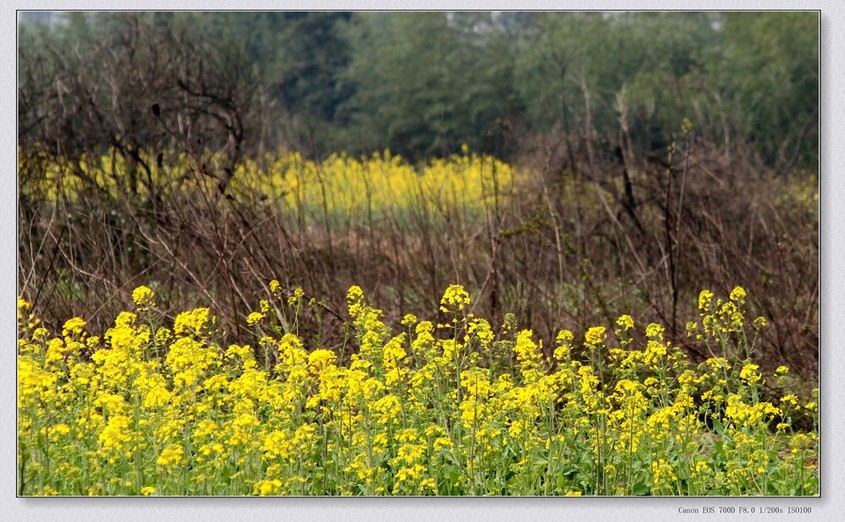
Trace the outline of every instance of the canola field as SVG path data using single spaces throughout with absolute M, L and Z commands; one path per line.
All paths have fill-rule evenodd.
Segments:
M 333 154 L 319 162 L 305 159 L 300 152 L 285 150 L 266 155 L 259 160 L 244 159 L 235 167 L 226 191 L 230 196 L 241 201 L 263 200 L 271 202 L 287 214 L 296 217 L 301 225 L 330 222 L 335 227 L 365 222 L 369 220 L 402 219 L 409 211 L 423 209 L 450 215 L 481 216 L 485 210 L 513 193 L 517 179 L 510 165 L 492 157 L 471 153 L 465 146 L 462 153 L 416 165 L 388 151 L 358 158 L 343 154 Z M 131 193 L 143 199 L 153 196 L 214 194 L 220 181 L 216 176 L 202 173 L 220 169 L 222 158 L 209 152 L 197 158 L 183 153 L 164 160 L 145 150 L 137 150 L 138 160 L 134 164 L 112 150 L 97 158 L 82 157 L 79 161 L 52 163 L 42 166 L 40 175 L 26 181 L 21 190 L 26 196 L 53 202 L 60 200 L 75 203 L 83 191 L 101 193 L 119 201 Z M 38 154 L 19 150 L 21 169 L 28 170 L 38 162 Z M 195 204 L 206 198 L 199 196 Z
M 297 332 L 297 317 L 307 305 L 301 289 L 285 296 L 277 281 L 270 281 L 272 299 L 260 300 L 244 321 L 256 336 L 253 345 L 220 345 L 216 319 L 207 307 L 187 310 L 168 323 L 156 307 L 156 294 L 144 285 L 133 291 L 134 309 L 120 313 L 102 338 L 87 333 L 84 318 L 70 318 L 59 333 L 47 331 L 24 298 L 19 299 L 17 483 L 20 495 L 200 496 L 284 495 L 307 496 L 372 495 L 607 495 L 818 496 L 818 389 L 809 400 L 763 393 L 791 378 L 787 366 L 765 375 L 753 358 L 754 334 L 766 326 L 766 319 L 746 317 L 743 287 L 721 297 L 702 290 L 698 302 L 699 314 L 687 323 L 688 335 L 712 355 L 697 366 L 667 340 L 660 324 L 641 324 L 627 314 L 618 318 L 613 333 L 597 325 L 577 336 L 567 329 L 545 342 L 508 315 L 501 326 L 470 313 L 471 297 L 461 285 L 449 286 L 430 317 L 405 316 L 398 325 L 385 324 L 382 312 L 355 285 L 348 290 L 348 343 L 356 349 L 348 360 L 339 360 L 336 351 L 306 345 Z

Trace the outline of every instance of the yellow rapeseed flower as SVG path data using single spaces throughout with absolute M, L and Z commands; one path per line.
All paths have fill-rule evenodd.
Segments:
M 701 312 L 704 313 L 708 312 L 710 309 L 712 301 L 714 294 L 709 290 L 702 290 L 699 295 L 698 303 L 698 307 Z
M 494 338 L 494 333 L 488 321 L 482 318 L 476 318 L 471 321 L 467 330 L 469 337 L 475 336 L 479 340 L 482 347 L 488 347 Z
M 655 365 L 663 357 L 667 354 L 667 349 L 664 343 L 654 340 L 649 340 L 647 343 L 646 349 L 643 356 L 643 360 L 646 365 L 651 366 Z
M 288 305 L 295 306 L 299 304 L 302 298 L 305 294 L 303 289 L 301 287 L 297 287 L 294 291 L 293 295 L 288 298 Z
M 105 429 L 99 434 L 98 439 L 104 451 L 115 450 L 119 451 L 124 449 L 126 443 L 132 439 L 129 433 L 130 419 L 127 415 L 112 415 L 109 419 Z
M 253 326 L 255 325 L 265 318 L 265 314 L 260 312 L 251 312 L 247 317 L 246 321 L 248 325 Z
M 665 331 L 664 327 L 656 323 L 651 323 L 646 327 L 646 331 L 645 333 L 648 338 L 662 341 L 664 331 Z
M 277 495 L 281 491 L 282 481 L 278 479 L 271 479 L 269 480 L 262 480 L 255 483 L 252 494 L 262 496 Z
M 209 308 L 196 308 L 196 309 L 178 314 L 175 320 L 173 329 L 176 335 L 181 335 L 202 334 L 212 324 L 214 319 Z
M 148 286 L 140 286 L 133 290 L 132 298 L 137 307 L 141 308 L 154 306 L 154 300 L 155 294 Z
M 322 371 L 333 366 L 338 356 L 333 351 L 326 349 L 317 349 L 310 353 L 308 357 L 308 365 L 318 372 Z
M 761 375 L 756 371 L 759 369 L 759 365 L 750 363 L 744 365 L 740 372 L 740 378 L 749 384 L 755 384 L 761 380 Z
M 585 343 L 590 346 L 596 347 L 604 343 L 606 328 L 602 326 L 595 326 L 590 328 L 589 328 L 585 334 Z
M 629 330 L 634 327 L 634 320 L 630 315 L 624 314 L 617 319 L 617 324 L 621 327 L 623 331 Z
M 164 386 L 155 386 L 147 392 L 144 398 L 143 407 L 149 410 L 153 410 L 161 408 L 168 404 L 172 397 L 172 393 Z
M 737 302 L 741 303 L 747 295 L 743 287 L 737 286 L 731 292 L 729 296 L 731 301 Z
M 364 308 L 364 294 L 362 289 L 358 285 L 354 285 L 349 288 L 346 296 L 348 309 L 350 317 L 356 320 Z
M 674 470 L 671 464 L 664 459 L 661 458 L 656 461 L 652 462 L 651 467 L 653 486 L 659 488 L 664 485 L 670 485 L 677 480 Z
M 527 382 L 535 381 L 539 376 L 536 371 L 541 361 L 542 356 L 539 349 L 541 347 L 533 341 L 533 330 L 521 330 L 517 336 L 516 342 L 513 349 L 520 367 L 522 373 Z
M 452 311 L 462 311 L 465 307 L 471 303 L 470 297 L 462 285 L 450 285 L 446 290 L 440 302 L 441 305 L 440 310 L 445 313 Z M 450 308 L 454 306 L 454 310 Z
M 280 284 L 278 280 L 274 279 L 270 281 L 269 286 L 270 291 L 275 294 L 280 288 Z
M 63 326 L 62 333 L 63 337 L 74 336 L 78 336 L 83 333 L 83 329 L 86 324 L 86 321 L 79 317 L 75 317 L 65 322 Z
M 574 334 L 569 330 L 560 330 L 556 337 L 556 343 L 560 345 L 570 342 L 574 339 Z
M 156 330 L 154 338 L 155 344 L 158 346 L 163 346 L 169 343 L 172 338 L 172 333 L 167 327 L 161 327 Z
M 694 476 L 705 476 L 712 471 L 707 461 L 708 460 L 700 459 L 694 464 L 692 472 Z
M 184 447 L 180 444 L 170 444 L 161 451 L 156 461 L 157 464 L 165 468 L 174 467 L 179 464 L 184 460 Z

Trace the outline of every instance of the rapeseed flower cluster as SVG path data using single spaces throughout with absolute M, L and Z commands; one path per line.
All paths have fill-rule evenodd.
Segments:
M 509 165 L 492 157 L 464 152 L 416 166 L 389 151 L 357 158 L 344 154 L 334 154 L 319 162 L 306 159 L 299 152 L 282 149 L 258 159 L 243 159 L 234 170 L 228 190 L 239 197 L 267 200 L 286 208 L 303 225 L 335 220 L 338 224 L 364 215 L 368 219 L 395 218 L 416 209 L 436 214 L 440 212 L 482 217 L 484 207 L 498 198 L 514 192 L 515 176 Z M 63 168 L 59 163 L 47 166 L 39 180 L 33 180 L 26 188 L 53 201 L 62 198 L 74 201 L 87 185 L 94 184 L 104 193 L 114 196 L 131 191 L 144 198 L 154 186 L 158 195 L 206 193 L 217 189 L 212 177 L 193 175 L 203 165 L 214 165 L 224 163 L 219 155 L 207 152 L 194 159 L 183 152 L 175 156 L 162 155 L 164 166 L 158 162 L 157 154 L 142 150 L 133 151 L 149 168 L 149 182 L 130 188 L 120 185 L 131 177 L 126 175 L 133 168 L 122 154 L 109 150 L 97 159 L 84 154 L 74 163 L 75 169 Z M 146 297 L 142 294 L 132 295 L 137 304 Z
M 688 325 L 689 333 L 715 353 L 698 367 L 665 338 L 663 326 L 649 323 L 639 334 L 631 316 L 619 317 L 615 338 L 605 326 L 590 327 L 579 336 L 565 329 L 556 336 L 550 356 L 532 330 L 516 328 L 511 316 L 500 329 L 471 313 L 472 295 L 460 285 L 448 286 L 440 302 L 446 324 L 406 315 L 395 333 L 357 285 L 347 291 L 350 344 L 357 348 L 347 360 L 326 346 L 308 346 L 293 330 L 279 327 L 279 310 L 287 310 L 286 323 L 292 325 L 304 294 L 301 289 L 284 296 L 276 281 L 270 283 L 273 305 L 263 299 L 245 321 L 255 334 L 256 344 L 219 346 L 214 313 L 202 307 L 177 315 L 172 324 L 165 326 L 151 289 L 142 286 L 132 293 L 135 310 L 122 312 L 102 338 L 88 334 L 84 319 L 72 317 L 55 337 L 42 326 L 23 297 L 18 300 L 18 487 L 22 495 L 777 495 L 818 495 L 818 430 L 797 430 L 791 420 L 800 414 L 817 418 L 818 394 L 803 399 L 792 393 L 768 400 L 762 392 L 766 380 L 784 380 L 790 369 L 782 367 L 767 375 L 753 359 L 736 357 L 752 352 L 749 339 L 762 322 L 745 324 L 745 291 L 737 287 L 725 301 L 706 291 L 699 294 L 700 320 Z

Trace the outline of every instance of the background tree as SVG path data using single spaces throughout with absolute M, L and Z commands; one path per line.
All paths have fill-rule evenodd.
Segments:
M 367 13 L 357 15 L 349 34 L 354 56 L 345 77 L 357 87 L 350 104 L 352 127 L 349 140 L 352 146 L 360 150 L 389 149 L 417 160 L 432 155 L 442 156 L 458 151 L 464 143 L 479 151 L 485 144 L 485 137 L 508 102 L 507 88 L 495 82 L 503 79 L 503 68 L 487 69 L 494 48 L 486 46 L 486 35 L 477 33 L 481 19 L 436 13 Z M 499 56 L 506 64 L 508 56 Z
M 816 172 L 818 159 L 819 83 L 819 30 L 817 14 L 809 12 L 790 12 L 786 13 L 726 13 L 721 31 L 725 39 L 722 60 L 711 62 L 712 80 L 720 88 L 732 94 L 730 101 L 732 121 L 740 138 L 754 147 L 763 163 L 785 172 L 796 166 Z

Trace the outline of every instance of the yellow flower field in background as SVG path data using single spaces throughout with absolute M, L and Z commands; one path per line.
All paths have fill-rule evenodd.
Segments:
M 238 164 L 231 178 L 230 191 L 238 197 L 266 199 L 293 211 L 306 221 L 323 220 L 328 215 L 340 220 L 349 219 L 395 217 L 412 208 L 432 207 L 442 212 L 478 212 L 498 198 L 513 193 L 514 173 L 509 165 L 492 157 L 472 154 L 464 147 L 464 153 L 415 166 L 388 151 L 367 157 L 354 158 L 346 154 L 333 154 L 321 162 L 306 160 L 299 152 L 282 150 L 275 154 L 269 154 L 259 161 L 245 159 Z M 42 191 L 46 199 L 53 200 L 61 196 L 73 200 L 79 191 L 91 186 L 115 196 L 128 190 L 122 184 L 133 183 L 132 191 L 148 197 L 150 185 L 165 193 L 216 190 L 217 176 L 199 174 L 206 170 L 203 166 L 215 167 L 222 159 L 210 154 L 195 159 L 183 153 L 162 163 L 144 151 L 137 151 L 145 166 L 130 165 L 122 155 L 107 153 L 95 161 L 85 158 L 73 165 L 49 165 L 41 181 L 34 181 L 26 188 L 31 191 Z

